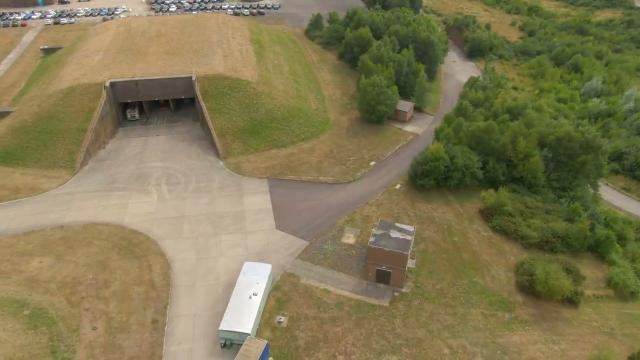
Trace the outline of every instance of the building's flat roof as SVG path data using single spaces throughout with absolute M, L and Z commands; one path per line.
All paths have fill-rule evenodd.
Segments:
M 369 246 L 377 247 L 389 250 L 408 254 L 411 250 L 415 235 L 415 227 L 383 220 L 379 220 L 377 227 L 372 232 L 369 242 Z
M 219 330 L 230 331 L 251 334 L 253 328 L 257 320 L 260 304 L 263 297 L 268 290 L 266 287 L 269 282 L 273 265 L 269 264 L 256 262 L 245 262 L 240 272 L 234 289 L 219 327 Z
M 398 110 L 406 112 L 412 111 L 414 107 L 414 103 L 407 101 L 403 100 L 399 100 L 396 107 L 396 110 Z
M 258 359 L 263 354 L 265 347 L 267 347 L 268 341 L 250 336 L 245 340 L 245 341 L 240 350 L 236 356 L 234 360 L 254 360 Z

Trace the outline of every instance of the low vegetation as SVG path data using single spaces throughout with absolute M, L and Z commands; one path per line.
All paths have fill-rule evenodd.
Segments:
M 438 141 L 415 160 L 409 177 L 417 188 L 484 186 L 495 189 L 484 193 L 483 215 L 493 229 L 516 240 L 525 246 L 552 252 L 592 252 L 612 266 L 610 285 L 623 299 L 636 299 L 635 290 L 640 272 L 633 253 L 640 242 L 640 225 L 600 206 L 596 193 L 599 179 L 606 175 L 607 170 L 633 176 L 638 164 L 633 145 L 640 137 L 634 126 L 640 113 L 635 86 L 639 72 L 640 44 L 629 29 L 640 20 L 636 14 L 628 13 L 624 18 L 595 21 L 582 17 L 562 20 L 543 12 L 522 10 L 522 39 L 515 43 L 504 41 L 469 17 L 456 17 L 448 20 L 446 24 L 462 33 L 467 54 L 488 61 L 484 76 L 468 82 L 455 110 L 446 117 L 436 136 Z M 504 77 L 492 65 L 492 59 L 510 62 L 517 75 L 527 80 L 513 83 L 513 76 Z
M 3 30 L 2 37 L 0 37 L 0 62 L 5 59 L 5 58 L 14 48 L 20 41 L 27 31 L 27 28 L 7 28 Z
M 428 77 L 433 82 L 446 53 L 447 46 L 446 37 L 433 17 L 423 16 L 407 8 L 410 4 L 407 0 L 406 4 L 385 2 L 383 8 L 377 7 L 370 9 L 352 9 L 342 18 L 333 12 L 329 14 L 326 23 L 320 13 L 313 16 L 305 32 L 308 37 L 328 48 L 336 49 L 340 58 L 358 70 L 361 76 L 358 94 L 358 101 L 361 114 L 364 120 L 374 123 L 383 123 L 394 111 L 398 98 L 415 101 L 421 110 L 427 106 Z
M 169 265 L 161 250 L 153 240 L 139 233 L 119 227 L 103 225 L 84 225 L 80 226 L 54 228 L 0 237 L 0 274 L 0 317 L 2 321 L 0 357 L 11 359 L 141 358 L 161 359 L 169 291 Z
M 206 105 L 212 117 L 226 156 L 234 157 L 292 145 L 318 136 L 329 128 L 330 120 L 321 86 L 314 70 L 307 58 L 304 48 L 293 34 L 280 28 L 255 24 L 251 24 L 251 42 L 253 46 L 258 68 L 258 77 L 256 82 L 225 76 L 212 76 L 202 77 L 199 82 Z
M 416 226 L 417 232 L 412 257 L 416 259 L 416 267 L 410 270 L 406 291 L 396 295 L 388 307 L 374 305 L 340 296 L 305 284 L 293 275 L 284 274 L 273 289 L 263 316 L 259 336 L 269 339 L 274 359 L 299 359 L 312 354 L 318 358 L 347 358 L 351 359 L 388 358 L 416 359 L 429 358 L 566 358 L 585 359 L 602 349 L 607 349 L 619 359 L 636 350 L 640 339 L 640 320 L 637 303 L 619 302 L 606 284 L 607 267 L 591 255 L 569 256 L 561 254 L 554 258 L 563 263 L 570 260 L 586 278 L 580 287 L 585 292 L 579 308 L 534 298 L 517 290 L 515 268 L 518 262 L 531 256 L 547 258 L 535 250 L 528 250 L 492 231 L 478 212 L 482 206 L 479 192 L 475 190 L 458 190 L 418 191 L 402 180 L 400 188 L 391 187 L 380 196 L 340 221 L 329 238 L 314 239 L 302 254 L 303 260 L 362 277 L 367 240 L 371 230 L 381 218 Z M 344 227 L 360 229 L 355 245 L 341 243 Z M 274 320 L 280 313 L 288 316 L 287 327 L 279 327 Z
M 543 299 L 567 303 L 576 306 L 580 305 L 584 294 L 581 288 L 585 278 L 577 267 L 569 262 L 555 259 L 531 256 L 521 261 L 516 266 L 515 274 L 517 287 L 524 292 Z

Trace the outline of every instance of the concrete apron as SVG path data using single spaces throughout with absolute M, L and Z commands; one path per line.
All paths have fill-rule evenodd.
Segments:
M 112 223 L 135 229 L 149 235 L 158 243 L 167 256 L 171 267 L 171 291 L 164 350 L 164 359 L 232 359 L 238 349 L 226 350 L 219 349 L 216 331 L 243 262 L 249 260 L 273 263 L 275 276 L 279 276 L 306 245 L 304 241 L 275 229 L 273 213 L 267 181 L 239 176 L 227 171 L 213 153 L 210 143 L 197 122 L 189 118 L 177 123 L 121 128 L 115 138 L 72 179 L 60 188 L 32 198 L 0 204 L 0 234 L 14 233 L 43 227 L 84 223 Z

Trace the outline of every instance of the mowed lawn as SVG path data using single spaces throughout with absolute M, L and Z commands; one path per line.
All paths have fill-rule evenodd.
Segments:
M 335 231 L 333 239 L 317 247 L 313 242 L 303 253 L 303 259 L 358 275 L 358 271 L 349 271 L 349 259 L 357 260 L 375 223 L 381 218 L 416 225 L 417 234 L 414 250 L 417 268 L 410 270 L 408 292 L 395 296 L 389 307 L 373 305 L 341 296 L 304 284 L 294 275 L 284 274 L 272 289 L 258 335 L 269 340 L 274 359 L 471 359 L 586 359 L 595 354 L 606 353 L 619 360 L 640 349 L 640 303 L 627 303 L 617 300 L 605 286 L 606 265 L 588 255 L 572 257 L 587 277 L 585 288 L 588 295 L 580 309 L 533 299 L 519 293 L 515 287 L 514 264 L 529 253 L 517 244 L 492 232 L 479 215 L 479 195 L 477 191 L 454 192 L 442 190 L 418 194 L 404 181 L 400 189 L 391 188 L 375 200 L 365 205 L 340 222 Z M 353 248 L 339 242 L 345 225 L 361 229 L 357 244 Z M 275 325 L 274 320 L 277 314 L 287 314 L 289 323 L 283 328 Z
M 200 87 L 206 99 L 209 112 L 223 138 L 223 146 L 226 151 L 225 164 L 234 171 L 248 176 L 307 179 L 334 182 L 353 180 L 368 169 L 371 161 L 379 161 L 413 136 L 389 125 L 383 126 L 368 124 L 360 119 L 356 104 L 357 72 L 341 61 L 332 53 L 309 41 L 301 32 L 281 27 L 252 24 L 252 37 L 258 65 L 258 81 L 253 83 L 221 77 L 201 78 Z M 243 90 L 236 93 L 226 91 L 225 86 L 215 87 L 220 84 Z M 431 103 L 440 103 L 438 98 Z
M 119 227 L 104 225 L 85 225 L 72 227 L 62 227 L 36 231 L 18 235 L 0 237 L 0 324 L 0 359 L 161 359 L 169 292 L 169 265 L 161 250 L 153 240 L 137 232 Z
M 20 41 L 25 34 L 29 30 L 26 28 L 6 28 L 2 30 L 0 38 L 0 63 L 7 56 Z
M 330 120 L 321 86 L 313 68 L 307 59 L 303 48 L 297 38 L 283 28 L 250 23 L 251 40 L 256 58 L 258 77 L 256 82 L 234 78 L 232 73 L 227 76 L 217 75 L 200 77 L 199 82 L 203 97 L 221 141 L 226 156 L 231 157 L 249 154 L 275 148 L 285 147 L 317 136 L 329 128 Z

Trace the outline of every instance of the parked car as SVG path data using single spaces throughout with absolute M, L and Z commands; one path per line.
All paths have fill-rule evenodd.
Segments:
M 266 11 L 262 9 L 259 9 L 258 11 L 258 15 L 266 15 Z
M 53 24 L 53 20 L 51 19 L 46 19 L 44 22 L 45 25 L 51 25 Z

